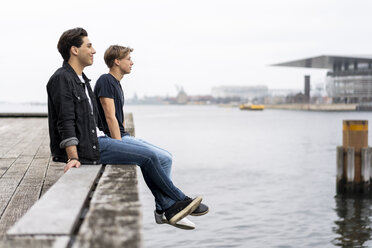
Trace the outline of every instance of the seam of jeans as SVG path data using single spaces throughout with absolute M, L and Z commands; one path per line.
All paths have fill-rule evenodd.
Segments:
M 172 158 L 173 156 L 170 152 L 165 149 L 162 148 L 148 142 L 144 140 L 133 137 L 128 137 L 132 140 L 138 141 L 143 143 L 144 145 L 149 146 L 152 148 L 155 148 L 160 150 L 166 153 Z M 124 140 L 122 139 L 122 141 L 126 141 Z M 136 145 L 138 144 L 133 144 L 135 145 Z M 130 143 L 132 144 L 134 143 Z
M 168 189 L 173 195 L 173 196 L 168 195 L 171 199 L 179 201 L 184 200 L 179 197 L 178 197 L 176 192 L 172 189 L 170 187 L 164 180 L 160 175 L 159 171 L 157 169 L 155 165 L 154 168 L 154 169 L 157 174 L 158 178 L 163 181 L 162 182 Z M 155 164 L 154 163 L 151 158 L 151 157 L 144 156 L 140 154 L 134 153 L 133 153 L 126 151 L 125 153 L 132 155 L 134 155 L 139 156 L 148 160 L 151 164 Z M 173 187 L 176 187 L 173 183 L 169 177 L 169 182 L 170 180 L 173 185 Z M 182 191 L 178 189 L 183 195 L 185 195 Z M 134 163 L 138 165 L 138 163 L 132 162 Z M 120 152 L 120 150 L 116 151 L 119 152 Z M 154 183 L 156 184 L 155 181 Z M 165 175 L 165 172 L 164 173 Z
M 162 158 L 163 157 L 167 157 L 167 155 L 170 157 L 165 159 L 169 159 L 172 164 L 173 155 L 167 151 L 166 150 L 151 144 L 146 142 L 139 139 L 136 139 L 132 137 L 129 138 L 138 141 L 136 142 L 141 141 L 140 144 L 133 142 L 132 144 L 129 140 L 128 143 L 129 144 L 138 147 L 145 147 L 153 152 L 157 154 L 160 153 L 167 153 L 165 154 L 160 154 Z M 122 139 L 123 143 L 124 142 L 126 141 Z M 156 150 L 156 149 L 160 150 L 160 152 Z M 160 161 L 160 158 L 159 159 Z
M 165 184 L 165 182 L 161 176 L 160 175 L 160 174 L 157 169 L 156 166 L 154 168 L 156 172 L 158 175 L 158 176 L 168 188 L 168 190 L 170 190 L 175 196 L 176 197 L 172 198 L 172 196 L 169 197 L 173 199 L 175 198 L 176 199 L 178 199 L 178 201 L 184 200 L 180 198 L 179 198 L 176 193 L 175 193 L 173 189 L 172 190 L 166 182 Z M 173 185 L 173 187 L 176 187 L 170 179 L 169 180 Z M 151 158 L 147 158 L 151 161 L 153 160 Z M 177 189 L 183 194 L 184 194 L 181 190 Z

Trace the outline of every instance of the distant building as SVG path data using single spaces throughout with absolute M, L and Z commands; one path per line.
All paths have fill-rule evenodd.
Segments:
M 213 103 L 215 99 L 210 95 L 195 95 L 193 96 L 188 96 L 188 104 L 209 104 Z
M 270 96 L 274 97 L 278 96 L 285 97 L 288 95 L 293 95 L 298 93 L 302 91 L 299 89 L 269 89 L 268 94 Z
M 289 103 L 304 103 L 308 102 L 308 97 L 304 94 L 301 92 L 299 93 L 298 93 L 294 95 L 289 95 L 286 97 L 286 101 L 284 102 Z
M 217 87 L 213 87 L 212 90 L 212 96 L 215 98 L 239 98 L 244 101 L 251 101 L 255 99 L 258 99 L 263 98 L 268 95 L 268 87 L 266 86 L 221 86 Z
M 294 67 L 317 68 L 329 69 L 326 78 L 326 88 L 328 96 L 332 98 L 332 103 L 355 103 L 372 102 L 372 55 L 346 56 L 337 56 L 321 55 L 323 56 L 314 57 L 293 61 L 276 64 L 273 66 L 289 66 Z
M 184 88 L 181 88 L 178 93 L 176 97 L 176 103 L 179 104 L 187 104 L 188 100 L 188 96 L 187 95 L 183 89 Z
M 268 94 L 269 95 L 264 98 L 264 103 L 267 104 L 278 104 L 287 103 L 288 98 L 286 97 L 289 96 L 295 95 L 301 92 L 301 90 L 299 89 L 269 89 Z

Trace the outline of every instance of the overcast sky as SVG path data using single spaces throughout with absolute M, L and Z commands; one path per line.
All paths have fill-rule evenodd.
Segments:
M 236 1 L 198 0 L 178 1 L 170 0 L 128 1 L 122 0 L 88 1 L 68 0 L 60 1 L 22 0 L 20 1 L 0 1 L 0 28 L 1 32 L 0 47 L 0 101 L 22 102 L 31 101 L 46 102 L 46 93 L 45 86 L 49 78 L 62 63 L 62 59 L 56 48 L 58 40 L 63 31 L 76 27 L 82 27 L 86 29 L 96 51 L 94 64 L 84 71 L 94 84 L 99 76 L 108 71 L 103 60 L 103 54 L 108 45 L 115 44 L 134 47 L 132 55 L 134 63 L 132 73 L 124 78 L 123 83 L 126 97 L 132 97 L 135 92 L 139 96 L 167 95 L 171 96 L 177 93 L 175 85 L 183 86 L 187 94 L 210 94 L 212 86 L 229 85 L 266 85 L 270 88 L 294 88 L 303 89 L 304 74 L 310 74 L 312 85 L 325 82 L 325 70 L 276 67 L 271 67 L 270 64 L 326 54 L 339 55 L 372 54 L 372 0 L 246 0 Z

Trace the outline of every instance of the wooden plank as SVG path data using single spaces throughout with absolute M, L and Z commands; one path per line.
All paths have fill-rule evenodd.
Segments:
M 15 158 L 8 159 L 4 159 L 0 158 L 0 179 L 5 173 L 12 165 L 16 160 Z
M 40 159 L 34 159 L 31 164 L 26 174 L 17 189 L 0 220 L 0 233 L 4 233 L 19 219 L 23 216 L 26 212 L 39 198 L 44 176 L 48 162 L 49 158 L 42 158 Z
M 33 157 L 29 156 L 20 156 L 13 164 L 0 179 L 0 218 L 2 217 L 3 213 L 20 182 L 24 176 L 26 172 L 29 167 Z
M 88 213 L 81 226 L 73 248 L 109 247 L 141 247 L 141 212 L 137 184 L 136 165 L 107 165 L 103 174 L 100 179 L 91 201 Z
M 40 145 L 38 150 L 35 156 L 35 158 L 50 157 L 50 148 L 49 143 L 50 145 L 50 139 L 48 133 L 45 136 L 43 141 L 41 145 Z
M 53 184 L 55 184 L 58 180 L 64 173 L 64 163 L 59 163 L 52 161 L 51 156 L 48 165 L 46 175 L 44 179 L 42 188 L 41 192 L 41 196 L 45 194 Z
M 24 155 L 30 155 L 35 156 L 41 145 L 44 139 L 46 134 L 45 130 L 38 130 L 37 129 L 36 134 L 25 146 L 21 154 Z
M 18 128 L 22 126 L 23 124 L 24 123 L 20 123 L 18 119 L 18 121 L 14 119 L 4 119 L 0 118 L 0 136 L 2 136 L 8 133 L 13 131 L 15 133 L 19 132 L 19 130 L 15 130 L 14 127 L 18 127 Z
M 20 122 L 16 122 L 15 120 L 11 119 L 7 121 L 2 120 L 4 119 L 0 119 L 0 138 L 2 141 L 0 144 L 0 157 L 2 157 L 9 151 L 18 143 L 19 143 L 22 138 L 22 133 L 21 131 L 23 128 Z
M 23 154 L 25 155 L 34 156 L 36 152 L 35 150 L 35 153 L 28 152 L 28 150 L 33 150 L 35 149 L 31 146 L 35 145 L 32 143 L 35 137 L 22 137 L 24 138 L 20 139 L 18 143 L 14 145 L 13 146 L 10 150 L 3 155 L 3 158 L 16 158 Z M 37 146 L 36 150 L 38 148 Z
M 84 165 L 79 168 L 72 168 L 61 177 L 48 192 L 44 194 L 42 198 L 34 205 L 29 210 L 6 234 L 11 235 L 70 235 L 75 227 L 85 201 L 99 173 L 102 166 L 100 165 Z
M 40 142 L 40 135 L 45 134 L 46 128 L 47 123 L 45 119 L 29 119 L 25 120 L 23 119 L 19 119 L 22 126 L 14 129 L 18 132 L 17 139 L 17 143 L 12 145 L 7 147 L 9 147 L 9 151 L 2 155 L 3 158 L 15 158 L 19 156 L 24 153 L 26 155 L 33 155 L 37 152 L 32 152 L 35 148 L 35 141 L 36 143 Z M 19 123 L 15 123 L 15 125 L 19 125 Z

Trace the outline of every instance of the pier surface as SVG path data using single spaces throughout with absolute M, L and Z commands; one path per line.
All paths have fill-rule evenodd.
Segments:
M 11 227 L 24 216 L 35 203 L 40 203 L 39 199 L 55 184 L 64 175 L 63 170 L 64 164 L 53 162 L 50 155 L 47 117 L 13 118 L 0 118 L 0 243 L 0 247 L 122 247 L 141 247 L 141 215 L 138 194 L 136 169 L 135 165 L 101 165 L 99 177 L 95 183 L 94 190 L 89 193 L 90 197 L 84 208 L 84 214 L 76 222 L 70 233 L 64 234 L 51 233 L 40 235 L 36 234 L 26 235 L 8 234 Z M 131 118 L 127 124 L 133 129 L 133 123 Z M 38 220 L 34 223 L 37 230 Z M 58 209 L 55 209 L 56 213 L 58 216 Z

